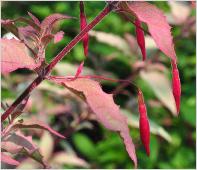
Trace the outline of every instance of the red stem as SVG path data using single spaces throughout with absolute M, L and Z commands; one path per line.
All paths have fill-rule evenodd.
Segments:
M 109 13 L 113 10 L 112 9 L 108 4 L 99 15 L 89 24 L 70 42 L 58 55 L 54 58 L 48 66 L 47 65 L 46 72 L 48 72 L 49 73 L 56 64 L 69 52 L 70 52 L 70 51 L 86 34 L 87 33 L 97 24 Z
M 84 36 L 85 35 L 94 27 L 108 14 L 113 10 L 112 6 L 108 4 L 95 19 L 82 30 L 67 46 L 58 54 L 44 70 L 44 74 L 43 75 L 39 75 L 26 89 L 14 102 L 4 113 L 1 117 L 1 121 L 4 121 L 14 110 L 23 100 L 26 97 L 40 84 L 51 71 L 56 64 L 67 54 L 68 54 L 73 47 L 81 40 Z

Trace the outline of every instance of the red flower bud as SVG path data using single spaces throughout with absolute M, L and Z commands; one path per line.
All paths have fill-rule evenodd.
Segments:
M 178 114 L 179 114 L 180 108 L 181 92 L 181 84 L 179 76 L 179 73 L 176 62 L 172 60 L 171 62 L 172 66 L 172 86 L 174 98 L 176 103 L 177 113 Z
M 87 25 L 86 17 L 85 14 L 84 9 L 84 5 L 82 1 L 80 1 L 80 29 L 83 30 Z M 83 37 L 82 41 L 83 41 L 84 54 L 87 58 L 88 52 L 88 44 L 89 38 L 88 33 Z
M 139 47 L 140 47 L 143 58 L 144 61 L 146 59 L 146 55 L 145 42 L 144 34 L 143 30 L 138 27 L 141 27 L 141 22 L 137 17 L 135 20 L 136 28 L 136 32 L 137 40 Z
M 140 115 L 139 126 L 140 130 L 140 134 L 141 140 L 145 148 L 146 152 L 149 157 L 150 154 L 150 132 L 149 121 L 147 116 L 146 105 L 145 106 L 143 95 L 141 90 L 139 88 L 138 91 L 138 107 Z

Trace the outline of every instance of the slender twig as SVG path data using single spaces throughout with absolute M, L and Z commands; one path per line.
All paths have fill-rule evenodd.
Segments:
M 53 59 L 49 65 L 44 68 L 44 70 L 43 74 L 38 76 L 26 89 L 14 102 L 4 113 L 1 117 L 1 121 L 4 121 L 12 112 L 23 100 L 26 97 L 44 80 L 47 75 L 49 75 L 54 66 L 67 54 L 68 54 L 73 47 L 92 29 L 93 28 L 108 14 L 114 9 L 112 7 L 109 3 L 93 21 L 84 28 L 69 44 Z

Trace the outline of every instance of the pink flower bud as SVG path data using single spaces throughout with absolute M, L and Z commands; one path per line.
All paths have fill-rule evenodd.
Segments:
M 139 126 L 140 130 L 140 134 L 141 140 L 145 148 L 146 152 L 149 157 L 150 154 L 150 132 L 149 121 L 147 116 L 146 105 L 145 106 L 143 95 L 141 90 L 139 88 L 138 91 L 138 107 L 140 115 Z
M 172 60 L 171 62 L 172 66 L 172 86 L 174 98 L 176 103 L 177 113 L 178 114 L 179 114 L 180 108 L 181 92 L 181 84 L 179 76 L 179 70 L 178 70 L 176 62 Z
M 135 20 L 136 28 L 136 32 L 137 40 L 139 47 L 140 47 L 143 58 L 144 61 L 146 59 L 146 55 L 145 42 L 144 34 L 143 30 L 138 27 L 141 27 L 141 22 L 137 17 Z

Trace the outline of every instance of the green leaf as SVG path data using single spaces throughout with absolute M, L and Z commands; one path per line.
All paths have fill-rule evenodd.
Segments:
M 195 161 L 195 156 L 191 149 L 187 148 L 183 148 L 185 147 L 181 148 L 178 150 L 177 151 L 174 157 L 172 157 L 171 161 L 172 165 L 176 166 L 174 167 L 177 168 L 193 168 L 193 166 L 192 166 Z
M 92 160 L 93 158 L 94 160 L 97 154 L 94 143 L 85 135 L 81 133 L 76 133 L 76 135 L 75 133 L 73 137 L 73 141 L 75 145 L 75 146 L 79 151 L 82 154 L 88 158 Z
M 168 78 L 165 74 L 155 70 L 153 71 L 141 71 L 140 74 L 141 78 L 148 83 L 150 87 L 158 98 L 172 113 L 174 115 L 176 114 L 176 110 L 175 103 L 171 88 L 171 84 Z
M 181 115 L 185 121 L 192 125 L 194 128 L 196 125 L 196 113 L 195 115 L 196 111 L 195 106 L 196 101 L 195 100 L 195 96 L 188 98 L 184 98 L 182 101 L 181 111 Z
M 156 137 L 152 136 L 151 135 L 150 142 L 150 148 L 151 154 L 150 155 L 150 159 L 152 162 L 156 162 L 158 158 L 159 148 L 159 144 Z

